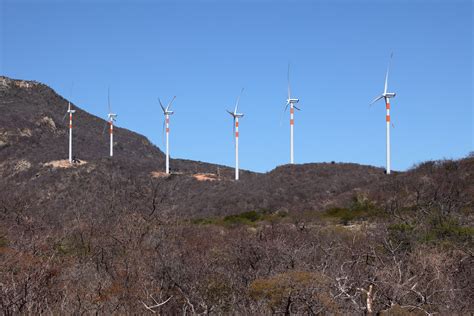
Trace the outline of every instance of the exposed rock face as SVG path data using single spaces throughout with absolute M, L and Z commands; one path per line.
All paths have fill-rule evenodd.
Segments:
M 7 77 L 1 76 L 0 77 L 0 90 L 7 90 L 13 86 L 16 87 L 28 89 L 33 87 L 39 84 L 39 83 L 34 81 L 18 80 L 11 79 Z
M 8 146 L 8 139 L 6 131 L 3 131 L 3 133 L 0 129 L 0 149 L 2 149 L 4 147 Z
M 21 160 L 20 160 L 15 164 L 14 169 L 16 172 L 20 172 L 28 170 L 31 166 L 31 163 L 28 161 L 24 159 L 23 159 Z
M 44 126 L 51 131 L 54 132 L 57 130 L 56 125 L 53 119 L 47 116 L 43 117 L 37 122 L 38 127 L 39 126 Z
M 0 91 L 4 91 L 8 89 L 9 85 L 8 84 L 7 78 L 3 77 L 0 76 Z
M 18 136 L 25 137 L 31 137 L 32 135 L 32 131 L 30 129 L 26 128 L 22 129 L 20 129 L 18 134 L 20 135 Z

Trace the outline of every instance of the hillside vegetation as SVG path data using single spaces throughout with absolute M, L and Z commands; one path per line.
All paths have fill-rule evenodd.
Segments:
M 321 164 L 285 165 L 265 174 L 244 171 L 239 182 L 232 181 L 233 170 L 226 167 L 180 159 L 172 159 L 172 176 L 163 175 L 164 155 L 143 136 L 121 128 L 116 129 L 116 157 L 107 158 L 107 138 L 101 134 L 105 122 L 78 108 L 75 117 L 75 148 L 81 163 L 71 167 L 61 162 L 67 155 L 67 126 L 62 120 L 68 102 L 43 84 L 0 77 L 0 308 L 4 314 L 204 314 L 342 314 L 423 315 L 427 314 L 462 315 L 474 313 L 474 158 L 425 162 L 408 171 L 385 175 L 382 169 L 354 164 Z

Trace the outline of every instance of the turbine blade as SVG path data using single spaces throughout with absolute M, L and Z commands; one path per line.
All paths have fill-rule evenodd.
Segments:
M 392 51 L 390 58 L 387 68 L 385 80 L 384 90 L 384 94 L 388 93 L 387 92 L 388 86 L 388 79 L 390 67 L 393 55 L 393 53 Z
M 279 125 L 281 126 L 282 125 L 282 121 L 283 115 L 286 111 L 288 107 L 289 103 L 290 102 L 287 102 L 285 107 L 284 111 L 281 112 Z
M 240 93 L 237 99 L 234 111 L 234 114 L 238 113 L 237 112 L 238 107 L 240 100 L 242 94 L 244 90 L 244 88 L 242 88 Z
M 373 104 L 384 97 L 385 96 L 381 95 L 377 97 L 369 104 L 372 105 Z
M 159 97 L 159 103 L 161 108 L 162 108 L 164 114 L 166 111 L 166 110 L 163 105 Z
M 70 95 L 69 100 L 73 99 L 72 98 L 74 84 L 74 80 L 73 82 L 72 80 L 70 90 Z M 68 111 L 72 110 L 71 109 L 71 101 L 68 101 Z
M 73 89 L 74 85 L 74 81 L 72 81 L 70 89 L 70 99 L 72 99 Z
M 108 110 L 109 112 L 107 113 L 111 113 L 111 109 L 110 98 L 110 87 L 108 87 Z
M 232 112 L 228 110 L 226 110 L 231 116 L 235 117 L 235 114 Z
M 168 111 L 170 108 L 172 104 L 176 97 L 175 95 L 168 105 L 166 109 Z
M 107 121 L 104 125 L 103 132 L 102 130 L 102 134 L 103 136 L 107 127 L 107 125 L 111 124 L 108 122 Z
M 291 92 L 290 77 L 290 63 L 288 63 L 287 82 L 288 80 L 288 99 L 292 98 L 291 97 Z
M 299 111 L 301 111 L 301 109 L 294 105 L 292 106 Z
M 68 104 L 67 110 L 62 120 L 63 123 L 66 118 L 70 110 L 71 105 L 69 101 Z

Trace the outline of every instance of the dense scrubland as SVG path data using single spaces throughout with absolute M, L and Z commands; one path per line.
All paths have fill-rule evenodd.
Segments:
M 464 315 L 474 313 L 474 158 L 424 162 L 407 171 L 386 176 L 380 168 L 351 164 L 311 164 L 280 167 L 266 174 L 244 172 L 241 182 L 232 181 L 232 170 L 222 166 L 183 160 L 172 160 L 174 175 L 166 176 L 156 172 L 163 169 L 163 153 L 143 137 L 127 130 L 117 129 L 117 157 L 106 159 L 107 147 L 100 135 L 104 122 L 78 109 L 78 152 L 84 164 L 64 168 L 51 162 L 63 158 L 67 147 L 66 127 L 61 123 L 66 101 L 43 84 L 3 79 L 0 92 L 0 308 L 4 314 L 254 314 L 301 314 Z M 18 117 L 26 109 L 37 109 Z M 90 128 L 81 131 L 80 123 Z M 195 174 L 208 175 L 204 180 Z

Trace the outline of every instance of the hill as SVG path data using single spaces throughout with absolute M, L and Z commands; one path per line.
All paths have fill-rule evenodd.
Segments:
M 282 166 L 267 174 L 260 174 L 244 171 L 238 184 L 232 180 L 232 169 L 222 166 L 179 159 L 172 159 L 173 176 L 165 177 L 160 173 L 164 168 L 164 156 L 161 150 L 153 145 L 143 136 L 122 128 L 115 128 L 115 156 L 111 160 L 108 156 L 108 136 L 101 134 L 106 122 L 74 105 L 74 154 L 85 163 L 71 168 L 63 161 L 67 154 L 68 138 L 68 127 L 63 118 L 68 102 L 45 85 L 36 82 L 16 80 L 1 77 L 0 82 L 0 108 L 3 114 L 0 118 L 0 156 L 1 162 L 0 169 L 5 187 L 4 192 L 8 192 L 12 182 L 18 186 L 12 193 L 5 193 L 10 198 L 17 195 L 22 200 L 30 196 L 36 201 L 35 206 L 55 212 L 64 212 L 64 202 L 76 199 L 89 204 L 89 208 L 99 211 L 104 207 L 106 197 L 113 195 L 121 200 L 120 206 L 127 208 L 137 201 L 141 204 L 143 200 L 130 199 L 131 190 L 139 190 L 149 201 L 152 195 L 160 196 L 166 193 L 167 202 L 174 211 L 184 215 L 202 216 L 230 214 L 234 212 L 258 209 L 313 210 L 330 201 L 332 197 L 373 182 L 383 176 L 382 169 L 352 164 L 310 164 L 294 166 Z M 117 192 L 108 192 L 118 186 L 122 189 Z M 52 186 L 55 199 L 50 199 Z M 73 208 L 74 203 L 66 203 Z
M 105 121 L 76 107 L 74 147 L 81 164 L 70 165 L 64 162 L 67 151 L 67 125 L 62 121 L 67 104 L 66 100 L 41 83 L 0 77 L 0 307 L 5 314 L 19 313 L 86 314 L 200 313 L 221 314 L 401 314 L 468 314 L 474 312 L 474 211 L 474 157 L 454 161 L 428 161 L 408 171 L 385 175 L 382 169 L 354 164 L 325 163 L 281 166 L 265 174 L 243 171 L 240 182 L 233 181 L 233 168 L 182 159 L 172 159 L 172 175 L 164 176 L 164 154 L 143 136 L 122 128 L 116 128 L 116 157 L 108 158 L 107 136 L 101 134 Z

